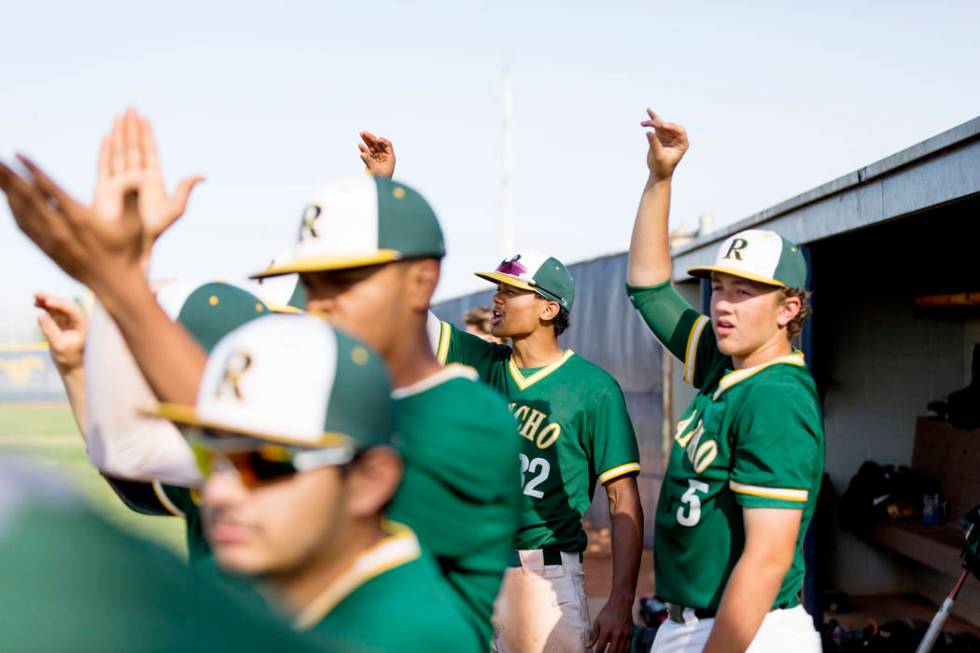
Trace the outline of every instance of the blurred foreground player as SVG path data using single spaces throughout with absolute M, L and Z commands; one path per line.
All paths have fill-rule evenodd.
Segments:
M 426 652 L 440 649 L 448 640 L 456 651 L 479 651 L 482 647 L 436 565 L 408 527 L 387 520 L 383 514 L 401 480 L 402 462 L 392 445 L 393 423 L 390 388 L 382 360 L 365 346 L 329 327 L 323 320 L 310 316 L 267 316 L 234 331 L 216 345 L 207 361 L 196 406 L 160 404 L 154 413 L 184 427 L 205 481 L 201 491 L 203 523 L 217 565 L 226 572 L 255 580 L 272 602 L 293 619 L 295 628 L 309 631 L 332 651 Z M 307 364 L 311 356 L 319 365 Z
M 635 307 L 659 340 L 684 364 L 684 376 L 699 392 L 678 423 L 657 507 L 654 549 L 657 591 L 668 603 L 670 617 L 657 632 L 652 652 L 821 651 L 820 638 L 799 599 L 804 573 L 802 543 L 815 507 L 823 470 L 824 440 L 819 400 L 802 353 L 791 346 L 806 317 L 806 261 L 797 247 L 772 231 L 746 230 L 724 240 L 714 264 L 687 271 L 712 283 L 710 319 L 692 308 L 671 286 L 668 219 L 672 173 L 689 146 L 684 129 L 647 111 L 649 180 L 642 194 L 630 244 L 627 291 Z
M 7 459 L 0 460 L 0 603 L 4 607 L 0 643 L 4 651 L 75 651 L 85 653 L 120 651 L 139 653 L 182 651 L 201 653 L 228 650 L 259 653 L 273 650 L 306 653 L 347 649 L 326 649 L 290 630 L 289 626 L 264 610 L 257 610 L 207 574 L 192 573 L 169 552 L 117 530 L 84 506 L 82 500 L 47 471 L 42 473 Z

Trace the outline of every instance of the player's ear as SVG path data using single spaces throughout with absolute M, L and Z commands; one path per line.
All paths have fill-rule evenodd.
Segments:
M 352 463 L 347 475 L 348 490 L 347 495 L 348 510 L 353 518 L 370 518 L 380 513 L 393 497 L 401 480 L 403 467 L 401 458 L 394 448 L 384 446 L 373 447 L 362 453 L 356 461 Z
M 787 295 L 781 292 L 777 294 L 777 323 L 779 327 L 784 328 L 799 314 L 802 309 L 802 302 L 800 297 L 792 295 Z
M 541 299 L 541 311 L 539 316 L 542 321 L 552 321 L 557 317 L 561 309 L 560 305 L 556 302 L 542 298 Z

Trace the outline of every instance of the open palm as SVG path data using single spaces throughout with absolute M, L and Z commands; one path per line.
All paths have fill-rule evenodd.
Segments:
M 171 196 L 167 194 L 159 165 L 154 137 L 148 121 L 129 108 L 124 115 L 116 119 L 111 133 L 103 138 L 99 154 L 98 177 L 91 208 L 102 220 L 113 221 L 121 219 L 125 210 L 136 211 L 143 225 L 144 255 L 148 257 L 153 244 L 184 212 L 191 191 L 204 177 L 195 176 L 184 179 Z M 126 189 L 136 187 L 137 191 L 136 200 L 127 201 Z

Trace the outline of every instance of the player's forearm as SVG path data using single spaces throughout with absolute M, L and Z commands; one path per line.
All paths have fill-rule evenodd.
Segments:
M 84 370 L 81 366 L 70 369 L 64 370 L 59 367 L 58 371 L 66 392 L 72 414 L 80 433 L 84 439 L 86 439 L 85 428 L 85 391 Z
M 705 653 L 732 653 L 745 651 L 752 641 L 773 603 L 789 566 L 780 558 L 763 556 L 749 557 L 743 554 L 730 576 L 708 641 L 704 649 Z
M 613 574 L 609 602 L 622 602 L 630 611 L 634 600 L 642 550 L 643 524 L 643 513 L 635 478 L 631 476 L 613 482 L 617 485 L 615 491 L 609 492 L 609 504 L 611 525 L 613 568 Z
M 118 328 L 151 389 L 160 401 L 194 405 L 198 387 L 206 361 L 206 353 L 182 326 L 172 321 L 157 303 L 144 277 L 138 273 L 107 288 L 95 289 L 97 295 Z
M 652 286 L 671 279 L 671 268 L 668 225 L 671 189 L 671 178 L 657 180 L 651 175 L 642 193 L 632 233 L 629 252 L 627 282 L 634 286 Z

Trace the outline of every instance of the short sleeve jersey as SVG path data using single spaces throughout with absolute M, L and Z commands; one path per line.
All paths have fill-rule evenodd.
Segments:
M 436 354 L 442 362 L 458 362 L 475 367 L 484 381 L 505 396 L 517 421 L 517 433 L 521 448 L 519 456 L 521 476 L 519 487 L 524 499 L 515 546 L 519 549 L 537 549 L 547 546 L 570 552 L 584 551 L 587 543 L 581 517 L 589 507 L 597 480 L 601 484 L 640 471 L 638 447 L 621 389 L 613 377 L 597 366 L 569 350 L 555 363 L 540 369 L 520 369 L 512 360 L 510 347 L 489 343 L 443 322 Z
M 296 627 L 306 630 L 328 650 L 354 653 L 427 653 L 450 648 L 461 653 L 474 653 L 487 650 L 465 619 L 453 594 L 432 558 L 420 549 L 414 535 L 403 533 L 385 539 L 360 556 L 351 569 L 329 587 L 300 617 Z
M 705 610 L 717 610 L 730 575 L 744 548 L 743 508 L 774 508 L 802 510 L 802 519 L 793 560 L 772 607 L 792 607 L 798 604 L 804 573 L 802 549 L 805 532 L 812 517 L 822 477 L 824 454 L 824 435 L 817 391 L 802 354 L 797 351 L 751 368 L 732 370 L 732 360 L 719 351 L 709 319 L 695 310 L 666 282 L 655 287 L 626 287 L 632 302 L 659 339 L 684 365 L 684 378 L 700 391 L 679 420 L 657 506 L 654 546 L 655 571 L 658 593 L 667 601 Z
M 514 421 L 500 395 L 478 382 L 475 370 L 456 364 L 419 383 L 393 391 L 398 446 L 405 463 L 402 482 L 388 511 L 392 519 L 409 525 L 435 559 L 480 641 L 488 644 L 492 637 L 491 617 L 504 572 L 507 567 L 518 520 L 520 497 L 513 491 L 519 479 L 514 460 L 518 453 Z

